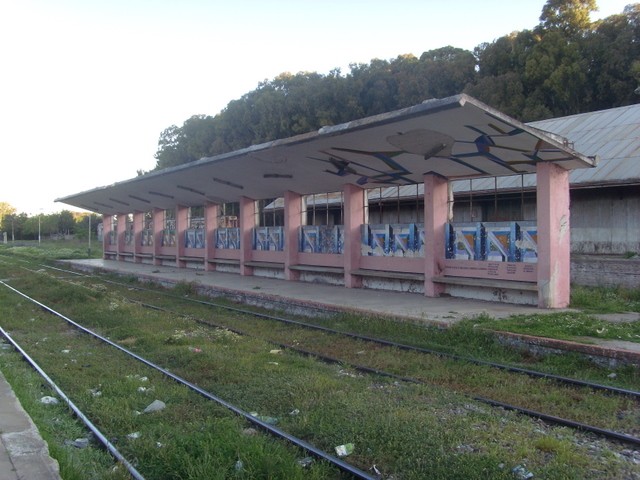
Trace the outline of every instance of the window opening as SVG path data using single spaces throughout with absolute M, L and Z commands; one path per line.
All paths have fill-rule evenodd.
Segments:
M 274 198 L 259 200 L 255 202 L 255 208 L 256 226 L 260 227 L 271 226 L 284 226 L 284 200 L 282 196 L 278 198 Z
M 231 202 L 227 203 L 222 203 L 221 214 L 218 224 L 220 228 L 238 228 L 238 219 L 240 207 L 239 206 L 239 202 Z
M 302 224 L 315 225 L 323 225 L 330 226 L 344 224 L 344 196 L 343 192 L 327 192 L 327 193 L 307 195 L 303 197 L 304 205 L 306 205 Z M 307 221 L 303 221 L 306 217 Z
M 134 231 L 133 214 L 127 214 L 126 218 L 125 219 L 125 243 L 126 245 L 130 245 L 133 241 Z
M 189 207 L 187 216 L 188 214 L 187 224 L 189 229 L 204 229 L 205 218 L 204 207 L 203 205 L 199 206 L 195 206 Z
M 153 214 L 150 210 L 149 212 L 145 212 L 142 219 L 143 223 L 142 228 L 142 246 L 153 246 Z

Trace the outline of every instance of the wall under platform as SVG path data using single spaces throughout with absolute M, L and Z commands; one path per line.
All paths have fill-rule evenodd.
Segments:
M 640 258 L 636 257 L 632 258 L 626 258 L 619 256 L 577 255 L 571 255 L 571 282 L 576 285 L 591 286 L 614 287 L 618 286 L 635 289 L 640 288 Z

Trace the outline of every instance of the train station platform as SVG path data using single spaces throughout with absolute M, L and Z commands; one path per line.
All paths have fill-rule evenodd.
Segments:
M 285 306 L 341 312 L 349 312 L 413 320 L 441 326 L 447 326 L 465 318 L 472 318 L 483 313 L 495 318 L 503 318 L 516 314 L 532 314 L 544 311 L 532 306 L 509 304 L 449 297 L 432 298 L 419 294 L 358 288 L 348 288 L 326 284 L 292 281 L 256 276 L 244 276 L 233 273 L 199 270 L 102 259 L 82 259 L 63 261 L 74 267 L 85 270 L 99 270 L 133 276 L 163 284 L 174 284 L 180 282 L 195 283 L 204 287 L 211 296 L 222 295 L 251 304 L 259 304 L 285 310 Z
M 200 270 L 99 259 L 63 261 L 74 268 L 90 271 L 96 270 L 134 276 L 140 279 L 171 286 L 180 282 L 195 283 L 207 296 L 222 296 L 243 303 L 292 312 L 313 313 L 313 309 L 394 318 L 446 328 L 463 319 L 471 319 L 483 314 L 498 319 L 512 316 L 551 313 L 559 310 L 548 310 L 526 305 L 519 305 L 444 296 L 435 298 L 419 294 L 356 288 L 304 282 L 290 281 L 254 276 L 242 276 L 234 273 L 208 272 Z M 570 341 L 504 332 L 493 332 L 502 343 L 539 352 L 574 351 L 613 366 L 624 364 L 640 365 L 640 343 L 619 340 L 606 340 L 590 337 Z M 640 314 L 636 313 L 614 315 L 603 315 L 605 321 L 640 321 Z
M 9 384 L 0 371 L 0 480 L 60 480 L 58 463 L 50 457 L 46 442 L 42 439 L 36 426 L 22 407 Z

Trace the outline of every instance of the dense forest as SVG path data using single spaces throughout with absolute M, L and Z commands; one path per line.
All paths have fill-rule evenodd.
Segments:
M 239 149 L 244 147 L 315 130 L 325 125 L 333 125 L 417 104 L 432 98 L 441 98 L 464 92 L 513 117 L 525 122 L 627 105 L 640 102 L 640 95 L 634 93 L 640 83 L 640 3 L 628 5 L 622 13 L 594 22 L 590 22 L 590 13 L 597 9 L 596 0 L 548 0 L 543 7 L 539 24 L 532 29 L 512 33 L 476 47 L 473 52 L 449 46 L 425 52 L 418 58 L 410 54 L 387 60 L 374 59 L 368 64 L 352 64 L 346 74 L 337 69 L 325 74 L 311 72 L 283 73 L 272 80 L 261 82 L 256 89 L 231 102 L 216 116 L 194 115 L 181 126 L 170 126 L 161 133 L 158 144 L 156 170 Z

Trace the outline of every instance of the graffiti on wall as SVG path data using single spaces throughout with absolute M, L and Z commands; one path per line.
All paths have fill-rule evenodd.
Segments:
M 185 248 L 205 248 L 205 233 L 203 229 L 197 228 L 188 229 L 185 233 Z
M 284 250 L 284 236 L 283 227 L 279 226 L 280 227 L 257 227 L 254 229 L 253 244 L 253 250 L 282 251 Z
M 344 226 L 340 225 L 332 226 L 302 226 L 300 230 L 300 251 L 308 253 L 342 254 L 344 250 Z
M 240 235 L 239 228 L 218 228 L 215 232 L 215 242 L 216 248 L 223 249 L 240 249 Z
M 451 223 L 446 225 L 446 258 L 460 260 L 473 260 L 497 262 L 526 262 L 533 263 L 537 262 L 537 227 L 535 222 L 481 222 L 476 223 Z
M 424 224 L 410 223 L 412 224 L 393 224 L 363 225 L 361 233 L 361 255 L 366 256 L 423 257 L 424 255 Z

